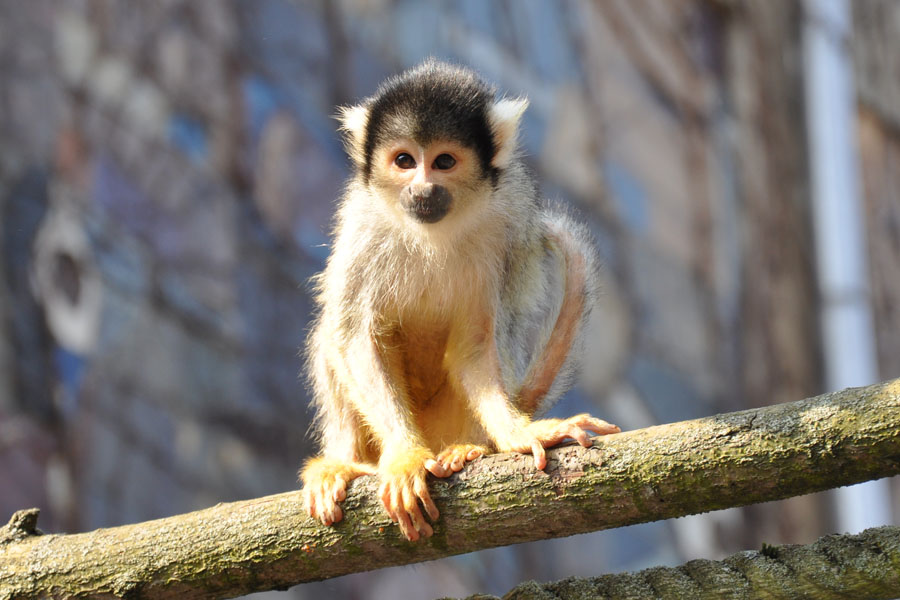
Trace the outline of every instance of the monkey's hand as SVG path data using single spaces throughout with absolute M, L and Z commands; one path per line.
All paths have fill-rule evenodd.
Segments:
M 430 465 L 435 462 L 433 453 L 426 448 L 419 447 L 393 453 L 383 453 L 378 469 L 382 484 L 379 489 L 379 497 L 392 520 L 399 525 L 402 533 L 409 541 L 415 541 L 422 537 L 430 537 L 433 533 L 433 529 L 425 519 L 419 506 L 419 501 L 433 522 L 439 517 L 439 512 L 429 495 L 426 483 L 426 462 Z
M 342 461 L 321 457 L 308 460 L 301 471 L 301 478 L 303 485 L 303 497 L 306 510 L 310 516 L 319 520 L 325 525 L 329 525 L 339 522 L 343 516 L 342 510 L 337 504 L 346 498 L 346 487 L 349 482 L 359 476 L 377 474 L 374 466 L 368 464 Z
M 621 432 L 620 428 L 584 413 L 567 419 L 543 419 L 534 421 L 516 432 L 503 443 L 498 443 L 498 449 L 502 452 L 517 452 L 533 454 L 535 466 L 542 471 L 547 465 L 545 448 L 555 446 L 567 438 L 572 438 L 584 447 L 589 447 L 593 444 L 588 432 L 603 435 Z
M 447 447 L 439 453 L 435 459 L 430 461 L 426 460 L 425 467 L 427 470 L 437 477 L 448 477 L 454 473 L 460 471 L 467 462 L 472 461 L 490 452 L 488 448 L 480 445 L 470 444 L 456 444 Z

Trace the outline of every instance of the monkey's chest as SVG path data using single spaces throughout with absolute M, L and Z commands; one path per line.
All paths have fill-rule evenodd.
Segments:
M 447 367 L 448 331 L 427 331 L 412 335 L 407 335 L 401 353 L 405 378 L 413 416 L 422 438 L 433 452 L 438 453 L 450 443 L 484 443 L 484 435 L 478 433 L 480 429 L 465 397 L 459 393 L 459 387 L 451 382 Z

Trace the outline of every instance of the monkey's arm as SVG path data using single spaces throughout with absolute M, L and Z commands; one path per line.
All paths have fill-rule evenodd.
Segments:
M 431 519 L 438 519 L 439 513 L 428 492 L 425 480 L 425 466 L 433 467 L 434 455 L 428 448 L 415 424 L 406 387 L 399 345 L 389 336 L 377 336 L 371 332 L 373 328 L 363 327 L 348 339 L 344 347 L 332 347 L 328 352 L 336 374 L 348 391 L 348 399 L 380 449 L 377 471 L 381 480 L 379 495 L 391 519 L 398 523 L 403 534 L 413 542 L 421 536 L 429 537 L 433 532 L 418 506 L 420 501 Z

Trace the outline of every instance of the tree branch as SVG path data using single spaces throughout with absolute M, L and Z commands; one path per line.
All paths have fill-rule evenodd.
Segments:
M 219 505 L 201 511 L 148 522 L 71 535 L 36 535 L 33 519 L 19 513 L 0 533 L 0 599 L 61 598 L 197 599 L 222 598 L 383 567 L 419 562 L 496 546 L 574 534 L 794 496 L 900 473 L 900 379 L 792 403 L 655 427 L 599 438 L 590 450 L 570 445 L 550 452 L 546 472 L 535 472 L 531 458 L 511 453 L 482 458 L 447 480 L 431 480 L 432 495 L 442 514 L 431 539 L 413 545 L 404 541 L 375 498 L 376 481 L 368 476 L 355 481 L 344 504 L 346 519 L 333 528 L 322 527 L 304 515 L 298 491 L 253 500 Z
M 589 578 L 570 578 L 557 582 L 542 584 L 530 581 L 517 585 L 502 600 L 572 600 L 586 598 L 601 600 L 719 600 L 723 598 L 782 598 L 794 600 L 888 600 L 900 596 L 900 527 L 885 526 L 871 529 L 857 535 L 829 535 L 809 545 L 764 546 L 762 550 L 740 552 L 720 561 L 694 560 L 678 567 L 655 567 L 635 573 L 612 574 Z M 495 596 L 475 595 L 467 600 L 500 600 Z

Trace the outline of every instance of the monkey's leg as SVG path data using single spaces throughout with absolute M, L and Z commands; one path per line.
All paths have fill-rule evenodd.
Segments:
M 458 368 L 460 382 L 478 419 L 500 452 L 518 451 L 533 454 L 536 468 L 543 470 L 546 466 L 546 449 L 570 437 L 587 447 L 591 445 L 589 433 L 606 434 L 618 432 L 620 428 L 585 414 L 563 420 L 551 419 L 532 421 L 529 413 L 522 412 L 511 400 L 503 388 L 496 344 L 492 329 L 493 323 L 487 323 L 481 328 L 484 334 L 475 338 L 481 342 L 477 352 L 465 353 L 466 359 Z
M 309 515 L 326 525 L 330 525 L 341 520 L 344 514 L 338 504 L 345 499 L 347 484 L 358 476 L 376 474 L 376 466 L 361 461 L 365 437 L 357 417 L 346 400 L 347 392 L 341 387 L 326 353 L 321 350 L 319 335 L 313 338 L 314 350 L 310 362 L 310 370 L 318 414 L 316 423 L 320 438 L 322 454 L 307 461 L 300 473 L 303 489 L 304 504 Z
M 377 470 L 381 484 L 378 494 L 392 521 L 397 522 L 404 536 L 411 541 L 433 535 L 433 530 L 424 517 L 420 505 L 432 520 L 438 519 L 439 513 L 429 494 L 426 483 L 426 464 L 430 466 L 434 456 L 417 427 L 406 389 L 402 357 L 397 340 L 360 333 L 351 339 L 345 352 L 340 357 L 343 379 L 349 382 L 350 401 L 381 449 Z
M 517 409 L 529 417 L 539 410 L 548 408 L 554 400 L 551 391 L 559 377 L 569 375 L 575 368 L 573 349 L 582 335 L 590 308 L 589 298 L 596 290 L 595 274 L 592 267 L 593 251 L 579 227 L 562 215 L 546 213 L 543 218 L 546 229 L 546 243 L 563 267 L 562 300 L 550 335 L 539 355 L 531 365 L 515 400 Z M 587 414 L 583 414 L 567 419 L 547 419 L 534 421 L 507 434 L 499 445 L 502 450 L 533 453 L 536 467 L 542 470 L 546 465 L 545 448 L 553 446 L 570 437 L 587 448 L 592 444 L 589 433 L 606 434 L 620 432 L 619 428 Z M 530 293 L 532 298 L 539 298 L 554 286 L 533 285 Z M 501 320 L 505 317 L 502 312 L 498 316 Z

